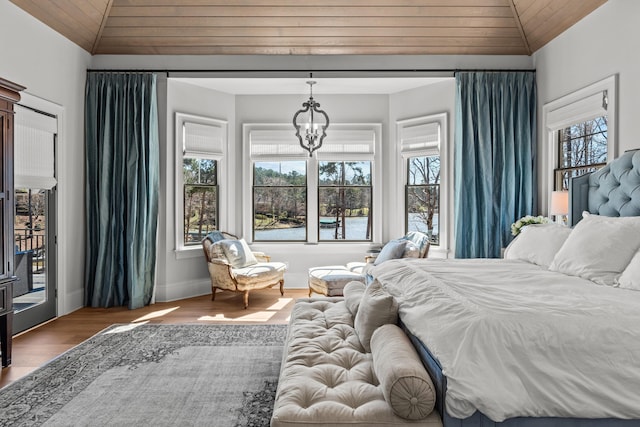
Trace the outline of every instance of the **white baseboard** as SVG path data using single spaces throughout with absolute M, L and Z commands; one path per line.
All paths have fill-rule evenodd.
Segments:
M 84 307 L 84 289 L 79 289 L 68 293 L 64 296 L 64 300 L 60 299 L 58 300 L 57 311 L 57 317 L 65 315 L 75 311 Z
M 169 302 L 187 298 L 189 298 L 209 294 L 211 293 L 211 284 L 210 279 L 206 278 L 207 279 L 202 279 L 184 282 L 161 285 L 156 286 L 155 297 L 156 302 Z
M 211 283 L 209 279 L 200 279 L 191 281 L 161 285 L 157 285 L 155 293 L 155 298 L 156 302 L 168 302 L 210 294 L 211 292 Z M 308 289 L 308 274 L 285 273 L 285 289 Z

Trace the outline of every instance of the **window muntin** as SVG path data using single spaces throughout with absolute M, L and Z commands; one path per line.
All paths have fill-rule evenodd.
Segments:
M 596 118 L 572 125 L 557 131 L 558 137 L 557 145 L 558 153 L 558 164 L 555 170 L 555 177 L 554 190 L 567 190 L 571 178 L 591 172 L 606 164 L 608 155 L 608 130 L 607 115 Z
M 184 157 L 183 162 L 183 185 L 184 205 L 183 240 L 185 246 L 199 245 L 202 239 L 210 232 L 218 229 L 218 169 L 216 160 Z
M 407 181 L 405 197 L 406 205 L 406 231 L 419 231 L 428 235 L 432 245 L 440 245 L 440 229 L 439 225 L 440 203 L 440 157 L 436 155 L 411 157 L 407 158 Z
M 253 163 L 253 241 L 307 241 L 307 183 L 306 160 L 290 160 L 288 161 L 258 161 Z
M 358 241 L 372 241 L 372 194 L 371 161 L 319 161 L 318 166 L 318 241 L 335 241 L 339 240 Z

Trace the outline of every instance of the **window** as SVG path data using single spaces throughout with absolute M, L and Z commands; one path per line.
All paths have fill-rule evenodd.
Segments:
M 245 148 L 245 159 L 247 166 L 244 181 L 250 190 L 244 200 L 246 225 L 252 232 L 252 241 L 261 242 L 287 241 L 308 242 L 353 242 L 372 241 L 381 231 L 381 225 L 373 210 L 374 203 L 382 191 L 375 188 L 375 147 L 379 142 L 381 125 L 362 125 L 332 124 L 331 133 L 324 142 L 322 148 L 314 153 L 313 157 L 299 145 L 291 125 L 276 125 L 244 124 L 243 128 Z
M 307 237 L 306 203 L 307 197 L 307 184 L 306 161 L 294 160 L 292 161 L 268 162 L 255 162 L 253 166 L 253 241 L 306 241 Z
M 409 157 L 407 168 L 408 172 L 406 190 L 406 216 L 407 231 L 419 231 L 428 235 L 432 245 L 439 245 L 439 228 L 438 221 L 440 206 L 440 155 Z
M 616 157 L 615 133 L 616 111 L 616 96 L 617 76 L 613 75 L 543 106 L 543 118 L 549 156 L 548 190 L 550 196 L 551 191 L 568 189 L 570 179 L 597 169 Z
M 446 114 L 437 114 L 398 122 L 398 145 L 403 164 L 404 180 L 405 232 L 412 231 L 419 231 L 428 235 L 433 246 L 441 246 L 443 242 L 443 234 L 446 218 L 442 211 L 446 205 L 443 201 L 446 193 L 441 190 L 441 179 L 442 175 L 441 164 L 445 164 L 443 157 L 444 133 L 440 130 L 446 128 Z
M 205 236 L 210 232 L 218 229 L 218 196 L 217 173 L 217 161 L 212 159 L 194 158 L 185 156 L 183 160 L 183 166 L 184 222 L 184 245 L 198 245 Z
M 371 241 L 371 203 L 372 197 L 371 174 L 371 162 L 365 161 L 320 161 L 318 168 L 318 199 L 318 225 L 320 241 L 340 240 Z
M 219 185 L 220 171 L 226 145 L 226 122 L 209 118 L 176 113 L 176 137 L 178 149 L 177 155 L 179 168 L 176 181 L 177 195 L 176 211 L 177 225 L 177 248 L 199 247 L 202 239 L 210 232 L 219 229 L 220 219 L 219 209 L 221 192 Z
M 606 164 L 608 147 L 607 116 L 603 116 L 567 127 L 558 131 L 558 164 L 556 169 L 554 190 L 568 190 L 570 178 L 591 172 Z

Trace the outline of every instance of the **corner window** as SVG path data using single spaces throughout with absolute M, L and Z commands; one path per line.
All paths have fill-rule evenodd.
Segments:
M 440 234 L 439 229 L 440 195 L 440 156 L 436 155 L 426 156 L 409 157 L 407 169 L 408 173 L 406 189 L 406 216 L 407 231 L 419 231 L 429 236 L 432 245 L 439 245 Z
M 447 182 L 442 180 L 444 170 L 441 166 L 446 164 L 446 131 L 446 113 L 405 120 L 397 123 L 398 141 L 398 146 L 402 163 L 401 167 L 404 175 L 404 193 L 405 233 L 411 231 L 420 231 L 428 236 L 433 247 L 441 247 L 441 251 L 446 253 L 447 249 L 446 244 L 446 192 L 441 186 Z
M 596 170 L 606 164 L 608 156 L 608 134 L 607 115 L 596 118 L 572 125 L 558 131 L 558 163 L 555 173 L 554 190 L 568 190 L 570 179 Z
M 199 247 L 202 239 L 209 233 L 220 228 L 220 203 L 221 195 L 220 180 L 222 164 L 225 154 L 227 131 L 227 125 L 225 121 L 198 116 L 176 113 L 176 142 L 177 148 L 176 155 L 177 159 L 176 184 L 176 248 L 182 249 Z
M 544 105 L 543 110 L 543 119 L 546 132 L 546 142 L 549 155 L 548 184 L 547 189 L 550 197 L 552 191 L 568 190 L 571 178 L 593 171 L 603 166 L 616 156 L 615 132 L 616 114 L 616 96 L 617 76 L 613 75 L 591 85 Z
M 185 157 L 183 161 L 183 170 L 184 218 L 184 240 L 185 246 L 200 244 L 201 240 L 210 232 L 218 229 L 218 199 L 217 160 Z

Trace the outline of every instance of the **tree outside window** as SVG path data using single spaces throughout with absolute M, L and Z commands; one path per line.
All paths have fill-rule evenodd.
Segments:
M 607 117 L 603 116 L 570 126 L 559 131 L 558 136 L 559 163 L 555 173 L 556 179 L 554 189 L 559 190 L 567 190 L 571 178 L 591 172 L 605 165 L 607 161 L 608 145 L 608 138 Z
M 408 158 L 408 173 L 406 190 L 407 216 L 406 221 L 407 231 L 419 231 L 428 235 L 432 245 L 439 245 L 440 179 L 440 156 L 419 156 Z
M 284 161 L 280 162 L 255 162 L 253 170 L 253 241 L 305 241 L 307 237 L 306 216 L 307 182 L 305 161 Z
M 372 220 L 371 215 L 372 188 L 371 181 L 371 161 L 338 162 L 328 161 L 321 161 L 318 165 L 319 176 L 318 197 L 318 211 L 319 241 L 340 240 L 371 241 Z
M 184 246 L 199 244 L 206 235 L 218 227 L 218 196 L 217 161 L 210 159 L 184 158 L 183 163 L 184 217 Z

